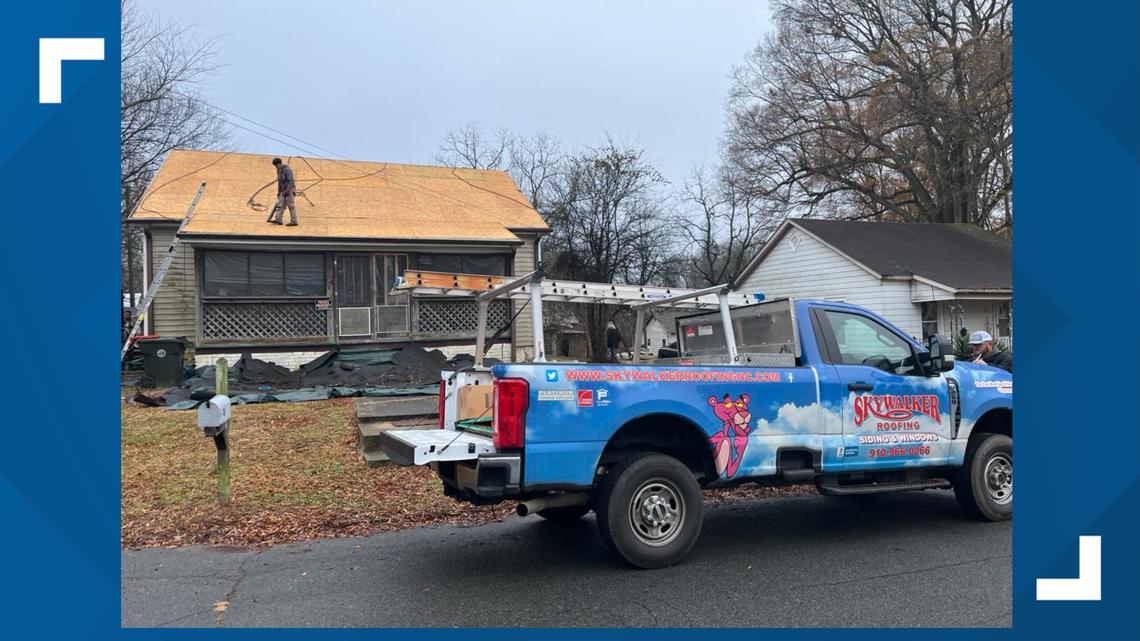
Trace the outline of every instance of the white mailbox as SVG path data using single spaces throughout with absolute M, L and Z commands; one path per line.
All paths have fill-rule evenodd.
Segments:
M 216 395 L 208 401 L 199 405 L 197 409 L 197 419 L 199 427 L 207 431 L 207 435 L 213 435 L 209 433 L 215 431 L 224 426 L 231 418 L 231 401 L 226 395 Z

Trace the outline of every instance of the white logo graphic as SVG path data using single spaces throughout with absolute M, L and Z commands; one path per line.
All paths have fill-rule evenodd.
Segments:
M 1038 601 L 1101 601 L 1101 536 L 1079 536 L 1079 569 L 1077 578 L 1059 579 L 1050 578 L 1046 579 L 1038 578 L 1036 586 L 1036 597 Z
M 62 82 L 62 62 L 66 60 L 104 60 L 104 38 L 40 38 L 39 43 L 39 103 L 44 104 L 61 104 Z

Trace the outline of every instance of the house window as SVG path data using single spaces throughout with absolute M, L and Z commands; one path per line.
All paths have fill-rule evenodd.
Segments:
M 413 256 L 414 269 L 439 272 L 505 276 L 509 274 L 510 256 L 501 254 L 428 254 L 423 253 Z
M 324 254 L 315 253 L 245 252 L 229 251 L 205 251 L 203 259 L 203 293 L 205 297 L 315 297 L 324 296 L 326 292 Z
M 938 302 L 921 302 L 921 318 L 922 338 L 925 340 L 931 336 L 938 335 Z
M 1007 301 L 997 303 L 997 337 L 1007 338 L 1011 337 L 1011 303 Z

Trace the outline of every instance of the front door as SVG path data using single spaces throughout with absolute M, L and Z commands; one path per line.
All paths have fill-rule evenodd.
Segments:
M 380 337 L 405 336 L 409 334 L 409 303 L 410 295 L 405 292 L 394 292 L 393 288 L 398 278 L 407 270 L 407 254 L 377 254 L 373 256 L 376 278 L 375 307 L 376 313 L 375 332 Z
M 842 467 L 846 469 L 880 469 L 941 465 L 946 464 L 949 453 L 953 417 L 950 407 L 947 382 L 944 376 L 927 377 L 918 359 L 918 350 L 911 342 L 870 316 L 851 311 L 826 309 L 820 314 L 829 356 L 846 391 L 843 412 L 844 454 Z
M 336 321 L 337 335 L 343 338 L 366 338 L 372 336 L 372 320 L 373 286 L 370 254 L 337 254 L 334 259 Z
M 407 268 L 407 254 L 338 254 L 335 258 L 335 293 L 337 333 L 338 337 L 354 339 L 402 337 L 409 335 L 409 294 L 402 292 L 392 292 L 396 280 Z

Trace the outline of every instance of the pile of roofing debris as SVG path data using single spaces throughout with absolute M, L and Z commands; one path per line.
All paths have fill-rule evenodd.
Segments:
M 429 351 L 414 346 L 394 349 L 342 349 L 331 351 L 294 370 L 255 358 L 246 352 L 229 370 L 229 395 L 235 404 L 308 401 L 351 396 L 392 396 L 437 394 L 441 371 L 462 369 L 474 365 L 474 356 L 463 353 L 448 360 L 438 349 Z M 185 383 L 156 394 L 138 393 L 133 400 L 143 405 L 164 406 L 168 409 L 189 409 L 215 395 L 215 366 L 187 369 Z M 499 363 L 494 359 L 485 359 L 485 366 Z

